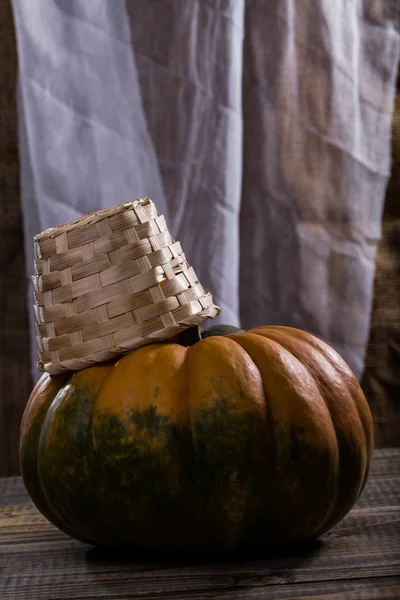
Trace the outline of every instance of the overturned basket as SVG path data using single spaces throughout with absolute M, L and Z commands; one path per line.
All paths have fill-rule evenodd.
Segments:
M 36 274 L 33 278 L 34 283 L 39 351 L 39 368 L 53 374 L 68 370 L 79 370 L 95 363 L 106 361 L 152 342 L 172 337 L 190 326 L 198 325 L 207 319 L 215 317 L 221 310 L 214 304 L 210 293 L 205 292 L 192 268 L 187 263 L 180 244 L 172 239 L 163 216 L 159 215 L 153 201 L 145 198 L 87 215 L 77 220 L 45 231 L 35 237 L 35 260 Z

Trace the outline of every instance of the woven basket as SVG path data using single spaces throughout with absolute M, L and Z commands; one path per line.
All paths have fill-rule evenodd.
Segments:
M 35 237 L 35 270 L 34 283 L 39 351 L 39 368 L 54 375 L 65 370 L 79 370 L 95 363 L 106 361 L 144 345 L 172 337 L 190 326 L 198 325 L 207 319 L 215 317 L 221 310 L 213 304 L 211 294 L 204 291 L 192 267 L 188 265 L 179 242 L 175 242 L 168 231 L 164 217 L 159 215 L 153 201 L 145 198 L 87 215 L 74 221 L 43 232 Z

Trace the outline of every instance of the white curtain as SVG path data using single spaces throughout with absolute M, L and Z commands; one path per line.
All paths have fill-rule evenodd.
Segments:
M 397 3 L 390 0 L 101 0 L 13 0 L 19 56 L 21 183 L 29 277 L 32 272 L 32 236 L 41 230 L 91 211 L 148 195 L 167 217 L 170 231 L 181 242 L 190 262 L 223 311 L 218 321 L 246 327 L 279 323 L 307 329 L 335 347 L 360 377 L 368 335 L 376 248 L 379 241 L 383 201 L 390 168 L 390 128 L 400 44 L 396 24 Z M 32 313 L 32 363 L 36 363 L 36 344 Z

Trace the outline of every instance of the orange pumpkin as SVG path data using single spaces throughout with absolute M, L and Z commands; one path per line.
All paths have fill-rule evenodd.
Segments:
M 308 333 L 285 327 L 263 327 L 249 331 L 204 339 L 189 347 L 175 343 L 153 344 L 135 351 L 113 364 L 103 364 L 57 378 L 44 374 L 31 395 L 22 421 L 20 461 L 25 484 L 39 510 L 55 525 L 72 536 L 91 543 L 166 551 L 229 552 L 245 548 L 267 548 L 298 543 L 322 534 L 345 516 L 358 498 L 366 482 L 373 446 L 373 428 L 368 404 L 352 372 L 334 350 Z

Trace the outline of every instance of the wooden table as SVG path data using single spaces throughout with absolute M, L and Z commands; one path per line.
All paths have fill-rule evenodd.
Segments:
M 318 541 L 294 555 L 269 558 L 262 556 L 210 562 L 199 559 L 167 559 L 120 555 L 93 548 L 72 540 L 49 524 L 30 503 L 20 478 L 0 479 L 0 600 L 113 599 L 188 599 L 193 600 L 222 599 L 231 600 L 286 599 L 369 600 L 373 599 L 400 600 L 400 449 L 376 450 L 370 480 L 358 504 L 342 522 Z

